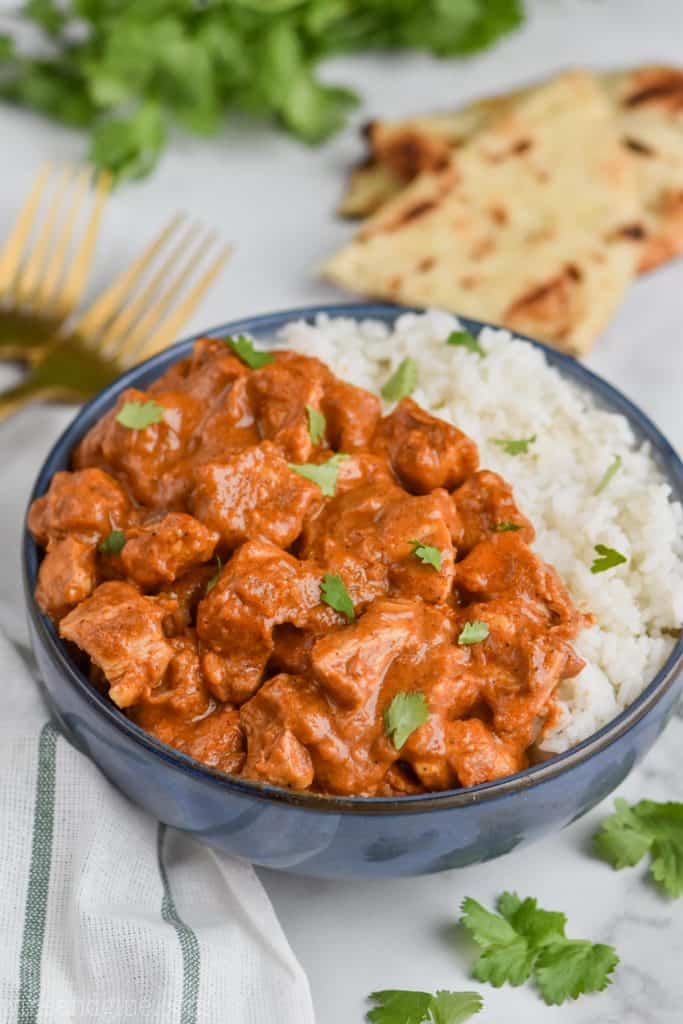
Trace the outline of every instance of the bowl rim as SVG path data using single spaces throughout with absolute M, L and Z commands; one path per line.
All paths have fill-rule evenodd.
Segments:
M 683 633 L 664 664 L 635 700 L 603 727 L 570 749 L 506 778 L 468 788 L 396 797 L 328 796 L 290 790 L 270 784 L 241 779 L 205 765 L 158 740 L 127 718 L 108 698 L 95 689 L 69 656 L 52 622 L 39 610 L 34 597 L 40 550 L 27 529 L 28 510 L 35 499 L 45 492 L 54 473 L 83 434 L 114 402 L 119 393 L 143 376 L 159 373 L 183 354 L 199 338 L 239 333 L 272 334 L 290 321 L 315 319 L 318 315 L 390 322 L 405 314 L 420 314 L 425 310 L 382 303 L 353 302 L 296 307 L 271 313 L 240 318 L 187 337 L 125 372 L 82 407 L 51 448 L 32 488 L 24 520 L 22 558 L 25 597 L 30 621 L 52 662 L 64 678 L 114 729 L 171 767 L 234 794 L 278 804 L 288 804 L 312 812 L 362 815 L 416 813 L 478 804 L 532 789 L 590 760 L 636 726 L 673 685 L 683 664 Z M 548 362 L 609 408 L 624 415 L 639 438 L 648 442 L 676 500 L 683 501 L 683 463 L 674 448 L 645 413 L 611 384 L 569 356 L 524 335 L 514 335 L 544 352 Z M 502 329 L 496 325 L 466 317 L 457 317 L 461 324 L 475 335 L 484 328 Z

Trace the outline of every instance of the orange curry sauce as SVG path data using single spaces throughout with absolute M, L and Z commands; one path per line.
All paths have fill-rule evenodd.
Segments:
M 530 550 L 534 529 L 517 508 L 510 487 L 496 474 L 480 469 L 474 441 L 405 398 L 384 418 L 377 397 L 337 379 L 321 361 L 280 350 L 267 365 L 250 370 L 223 341 L 203 339 L 190 357 L 172 366 L 146 393 L 128 389 L 77 446 L 71 472 L 59 472 L 30 510 L 30 530 L 45 550 L 35 597 L 65 639 L 88 656 L 91 678 L 132 720 L 164 742 L 207 764 L 245 778 L 321 793 L 365 796 L 407 794 L 475 784 L 509 775 L 528 765 L 530 749 L 554 711 L 554 690 L 583 667 L 570 644 L 583 622 L 556 571 Z M 422 693 L 429 716 L 397 750 L 385 724 L 385 713 L 399 692 Z M 163 408 L 163 419 L 142 429 L 130 429 L 115 419 L 125 403 L 152 399 Z M 341 452 L 331 497 L 290 466 L 324 462 Z M 340 577 L 353 604 L 354 620 L 325 603 L 321 586 L 325 573 Z M 458 642 L 466 623 L 486 624 L 488 635 L 475 644 Z M 440 568 L 422 562 L 415 552 L 415 540 L 439 550 Z M 311 437 L 311 409 L 324 413 L 325 433 L 316 444 Z M 112 531 L 123 531 L 119 552 L 99 550 Z

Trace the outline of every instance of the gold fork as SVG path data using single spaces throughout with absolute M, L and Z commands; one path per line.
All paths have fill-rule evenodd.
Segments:
M 28 359 L 32 349 L 44 346 L 54 336 L 77 307 L 85 293 L 104 206 L 112 184 L 111 176 L 106 173 L 96 175 L 87 167 L 77 168 L 67 165 L 57 169 L 47 162 L 40 168 L 30 192 L 0 253 L 0 359 Z
M 123 274 L 83 313 L 57 323 L 57 337 L 23 351 L 31 367 L 23 382 L 0 396 L 0 422 L 31 401 L 44 399 L 81 402 L 94 394 L 128 368 L 162 349 L 172 341 L 227 262 L 231 251 L 227 246 L 220 248 L 193 284 L 191 280 L 216 241 L 213 231 L 202 232 L 198 225 L 188 225 L 183 215 L 177 215 Z

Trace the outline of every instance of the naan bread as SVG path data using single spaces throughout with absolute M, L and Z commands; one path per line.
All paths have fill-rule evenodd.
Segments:
M 620 139 L 633 158 L 636 176 L 636 187 L 642 203 L 641 227 L 644 240 L 639 270 L 645 271 L 683 252 L 683 70 L 661 65 L 597 75 L 612 102 Z M 371 155 L 364 165 L 353 172 L 339 212 L 346 217 L 367 217 L 396 195 L 421 172 L 445 166 L 450 156 L 532 90 L 526 89 L 480 101 L 454 112 L 389 122 L 376 120 L 367 126 L 366 133 Z
M 540 338 L 576 355 L 587 352 L 619 303 L 636 270 L 640 252 L 639 217 L 632 158 L 620 142 L 609 97 L 594 76 L 586 72 L 570 72 L 517 97 L 495 120 L 455 152 L 442 169 L 422 173 L 362 227 L 355 240 L 327 262 L 322 271 L 330 281 L 354 291 L 409 304 L 439 307 L 494 322 Z

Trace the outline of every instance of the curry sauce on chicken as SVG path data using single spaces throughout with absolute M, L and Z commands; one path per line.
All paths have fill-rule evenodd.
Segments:
M 325 794 L 387 796 L 465 787 L 511 775 L 528 765 L 535 742 L 552 719 L 557 685 L 584 667 L 571 645 L 584 621 L 555 570 L 530 548 L 535 533 L 503 478 L 478 466 L 478 447 L 465 434 L 405 397 L 385 416 L 377 396 L 338 379 L 322 362 L 290 351 L 256 352 L 245 339 L 202 339 L 145 392 L 128 389 L 86 435 L 73 453 L 72 471 L 58 473 L 30 510 L 29 529 L 44 550 L 35 597 L 62 637 L 89 662 L 91 680 L 138 725 L 169 745 L 214 768 L 252 780 Z

